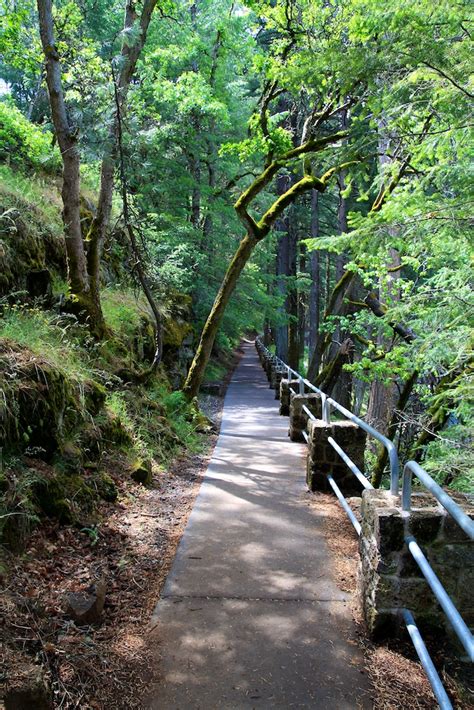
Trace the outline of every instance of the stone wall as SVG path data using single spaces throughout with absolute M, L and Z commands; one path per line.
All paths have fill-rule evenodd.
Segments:
M 270 386 L 275 392 L 275 399 L 280 399 L 280 385 L 281 381 L 287 372 L 287 369 L 277 365 L 273 368 L 271 376 Z
M 285 416 L 289 416 L 290 410 L 291 393 L 296 394 L 299 390 L 299 380 L 295 379 L 289 380 L 287 378 L 283 378 L 280 383 L 280 401 L 279 414 Z
M 411 515 L 403 514 L 400 505 L 400 497 L 391 495 L 388 491 L 365 490 L 362 497 L 361 517 L 359 593 L 366 623 L 371 634 L 375 637 L 383 637 L 395 634 L 401 622 L 397 613 L 400 608 L 407 608 L 412 611 L 419 626 L 442 628 L 452 636 L 451 627 L 406 545 L 405 536 L 413 535 L 468 626 L 474 622 L 474 543 L 429 493 L 414 493 Z M 474 505 L 464 496 L 450 493 L 470 516 L 474 519 Z
M 327 438 L 332 437 L 352 460 L 360 471 L 364 472 L 364 455 L 366 439 L 366 432 L 350 421 L 335 421 L 330 424 L 319 419 L 308 422 L 309 433 L 307 467 L 307 483 L 310 490 L 331 491 L 326 474 L 331 473 L 335 481 L 345 495 L 360 495 L 362 488 L 361 484 L 331 445 Z
M 319 394 L 315 393 L 310 393 L 306 394 L 293 394 L 290 398 L 290 411 L 289 436 L 292 441 L 305 441 L 303 433 L 306 429 L 309 416 L 303 411 L 303 406 L 307 407 L 316 418 L 321 418 L 322 412 L 321 398 Z

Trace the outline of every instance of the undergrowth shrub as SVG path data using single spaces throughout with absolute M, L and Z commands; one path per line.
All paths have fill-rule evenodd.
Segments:
M 132 337 L 139 329 L 140 325 L 141 315 L 146 313 L 146 306 L 144 300 L 136 295 L 131 289 L 108 287 L 101 292 L 101 301 L 103 313 L 106 321 L 109 326 L 114 332 L 127 338 Z
M 8 101 L 0 102 L 0 160 L 9 162 L 24 169 L 45 171 L 52 174 L 58 172 L 61 164 L 59 150 L 53 146 L 53 138 L 51 133 L 42 129 L 29 121 L 17 108 Z

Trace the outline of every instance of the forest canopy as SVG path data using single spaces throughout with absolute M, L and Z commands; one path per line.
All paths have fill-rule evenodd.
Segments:
M 232 349 L 244 334 L 261 332 L 280 358 L 396 441 L 403 459 L 414 456 L 444 484 L 472 491 L 472 417 L 473 377 L 472 216 L 472 6 L 468 1 L 397 0 L 389 4 L 371 0 L 140 0 L 3 0 L 0 12 L 0 155 L 4 185 L 51 183 L 62 189 L 62 226 L 67 266 L 60 305 L 85 325 L 92 344 L 113 339 L 113 328 L 104 313 L 104 296 L 112 286 L 142 289 L 153 319 L 155 346 L 141 374 L 151 378 L 163 359 L 163 328 L 171 302 L 187 297 L 192 308 L 192 355 L 179 384 L 189 402 L 197 395 L 212 354 Z M 383 454 L 373 449 L 373 480 L 380 485 L 386 465 Z M 15 284 L 7 279 L 2 282 L 2 308 L 15 304 Z M 2 218 L 2 229 L 9 230 L 8 216 Z

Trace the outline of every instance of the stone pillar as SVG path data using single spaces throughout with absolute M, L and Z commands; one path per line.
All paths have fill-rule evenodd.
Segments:
M 275 398 L 277 401 L 280 397 L 280 383 L 284 376 L 287 372 L 287 368 L 282 367 L 277 365 L 272 372 L 272 377 L 270 386 L 275 390 Z
M 296 394 L 290 395 L 290 411 L 289 436 L 292 441 L 305 441 L 303 433 L 306 429 L 309 416 L 303 410 L 304 405 L 312 412 L 315 417 L 320 418 L 322 414 L 321 396 L 316 393 L 309 393 L 307 394 Z
M 434 498 L 429 493 L 415 493 L 412 497 L 412 510 L 409 515 L 402 514 L 400 497 L 381 490 L 365 490 L 362 497 L 360 549 L 359 590 L 361 604 L 369 632 L 377 639 L 397 634 L 404 626 L 398 614 L 399 609 L 406 608 L 412 611 L 420 628 L 444 629 L 454 640 L 454 633 L 405 543 L 405 536 L 413 535 L 468 626 L 474 624 L 474 544 Z M 474 520 L 474 504 L 461 494 L 455 494 L 456 501 L 470 517 Z
M 361 484 L 328 441 L 331 436 L 352 460 L 362 473 L 364 470 L 364 455 L 366 439 L 366 432 L 351 421 L 335 421 L 329 424 L 319 419 L 309 423 L 309 447 L 307 463 L 307 483 L 310 490 L 331 491 L 326 475 L 330 472 L 341 491 L 346 495 L 360 495 L 363 488 Z
M 289 381 L 287 378 L 283 378 L 280 383 L 280 403 L 279 414 L 285 416 L 289 416 L 290 412 L 290 405 L 291 393 L 296 394 L 299 390 L 299 380 L 295 379 Z
M 275 367 L 274 357 L 272 356 L 267 359 L 267 361 L 265 366 L 265 370 L 267 377 L 268 381 L 271 382 L 272 372 Z

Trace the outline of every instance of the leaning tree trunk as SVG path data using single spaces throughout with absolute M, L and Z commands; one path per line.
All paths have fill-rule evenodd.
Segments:
M 212 349 L 217 332 L 227 305 L 242 271 L 249 259 L 256 242 L 246 235 L 242 240 L 228 268 L 202 332 L 200 342 L 186 380 L 183 391 L 187 399 L 191 400 L 197 396 Z
M 307 172 L 282 195 L 278 197 L 257 222 L 253 216 L 249 214 L 248 207 L 261 192 L 276 176 L 282 167 L 293 160 L 301 157 L 307 153 L 314 153 L 339 140 L 341 136 L 339 132 L 319 139 L 308 139 L 305 143 L 282 154 L 275 160 L 270 152 L 266 166 L 262 172 L 240 196 L 234 206 L 241 221 L 247 229 L 246 236 L 242 239 L 227 271 L 201 335 L 200 342 L 188 374 L 183 390 L 188 400 L 192 399 L 197 395 L 223 314 L 241 273 L 249 259 L 255 246 L 268 236 L 275 223 L 287 208 L 302 194 L 314 188 L 325 192 L 328 183 L 337 170 L 345 165 L 332 168 L 325 172 L 321 179 Z
M 303 289 L 299 292 L 298 303 L 298 339 L 299 361 L 303 363 L 305 355 L 306 333 L 307 296 Z M 300 239 L 299 246 L 299 265 L 298 269 L 301 274 L 306 274 L 307 272 L 306 246 Z
M 333 391 L 333 398 L 346 408 L 350 409 L 352 401 L 352 390 L 353 382 L 352 373 L 342 370 Z M 348 229 L 347 214 L 347 202 L 343 195 L 343 191 L 345 187 L 344 173 L 342 172 L 339 177 L 338 182 L 339 197 L 338 214 L 338 230 L 340 234 L 347 233 Z M 340 281 L 344 274 L 347 261 L 345 254 L 338 254 L 336 262 L 336 284 Z M 339 343 L 344 341 L 350 335 L 346 332 L 344 332 L 338 323 L 334 335 L 334 339 Z M 341 315 L 347 315 L 351 309 L 347 304 L 343 303 L 341 309 Z M 335 356 L 336 352 L 331 347 L 330 351 L 331 357 Z M 350 288 L 347 295 L 350 295 Z
M 388 426 L 387 435 L 389 439 L 393 441 L 400 423 L 400 416 L 407 404 L 412 391 L 416 383 L 419 373 L 415 369 L 405 383 L 403 387 L 397 402 L 393 410 L 390 422 Z M 378 457 L 371 478 L 371 482 L 374 488 L 379 488 L 382 482 L 383 473 L 388 462 L 388 450 L 384 447 L 379 447 Z

